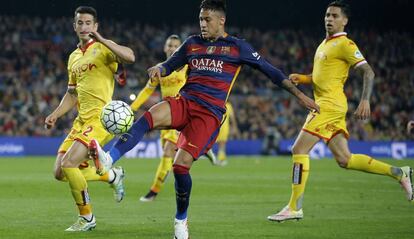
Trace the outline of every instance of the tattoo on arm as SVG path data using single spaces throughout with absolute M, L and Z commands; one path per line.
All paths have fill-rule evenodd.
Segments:
M 297 97 L 302 93 L 290 80 L 286 79 L 282 81 L 281 87 L 293 95 Z
M 371 95 L 374 83 L 374 79 L 375 75 L 372 69 L 369 64 L 363 64 L 356 68 L 357 73 L 363 78 L 363 89 L 362 93 L 361 100 L 369 100 Z

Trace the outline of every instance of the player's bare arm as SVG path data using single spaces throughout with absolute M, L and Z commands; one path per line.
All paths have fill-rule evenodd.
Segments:
M 95 38 L 97 40 L 96 41 L 100 42 L 111 50 L 117 57 L 121 64 L 122 63 L 131 64 L 135 62 L 135 56 L 133 51 L 131 48 L 117 44 L 114 42 L 108 39 L 103 38 L 101 34 L 96 31 L 91 31 L 90 33 L 91 37 Z
M 360 102 L 358 107 L 354 113 L 354 114 L 357 119 L 364 120 L 368 119 L 370 116 L 370 102 L 369 102 L 373 87 L 375 74 L 374 73 L 372 69 L 368 63 L 361 65 L 356 68 L 357 73 L 363 78 L 363 89 Z
M 296 87 L 290 80 L 286 79 L 282 81 L 281 87 L 286 90 L 299 99 L 299 101 L 303 106 L 312 111 L 318 112 L 319 113 L 320 112 L 320 108 L 319 107 L 312 99 L 307 96 Z
M 60 117 L 76 106 L 77 102 L 77 96 L 76 89 L 69 88 L 66 93 L 62 99 L 59 105 L 50 115 L 46 117 L 45 122 L 45 129 L 49 129 L 53 128 L 58 118 Z

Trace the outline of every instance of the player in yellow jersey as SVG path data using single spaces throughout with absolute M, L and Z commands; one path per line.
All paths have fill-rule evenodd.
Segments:
M 321 139 L 325 141 L 332 153 L 339 166 L 343 168 L 389 176 L 399 181 L 405 191 L 409 201 L 413 201 L 412 174 L 412 170 L 409 166 L 400 168 L 376 160 L 367 155 L 350 153 L 347 140 L 349 135 L 346 126 L 345 118 L 347 110 L 347 100 L 343 90 L 344 85 L 348 77 L 349 68 L 353 67 L 363 78 L 363 88 L 360 102 L 354 114 L 357 119 L 364 120 L 370 117 L 370 105 L 369 101 L 373 85 L 374 73 L 354 42 L 347 37 L 344 28 L 348 21 L 349 11 L 347 5 L 339 1 L 335 1 L 328 5 L 325 16 L 326 37 L 319 46 L 315 54 L 313 71 L 311 75 L 292 74 L 289 78 L 295 83 L 312 84 L 316 103 L 320 106 L 320 114 L 311 112 L 308 117 L 292 148 L 293 160 L 292 193 L 288 205 L 279 212 L 267 218 L 273 221 L 282 221 L 292 219 L 303 219 L 302 205 L 305 187 L 309 172 L 309 152 L 316 143 Z
M 109 182 L 114 189 L 116 200 L 121 201 L 124 195 L 123 182 L 124 173 L 122 168 L 114 168 L 102 176 L 96 175 L 96 169 L 90 166 L 82 167 L 88 159 L 87 147 L 91 139 L 97 139 L 101 144 L 105 144 L 113 138 L 102 126 L 100 122 L 100 113 L 104 105 L 112 99 L 114 88 L 114 75 L 119 63 L 133 63 L 135 59 L 134 53 L 130 48 L 122 46 L 102 37 L 98 32 L 97 14 L 95 8 L 83 6 L 76 8 L 73 26 L 79 40 L 78 48 L 71 53 L 68 63 L 68 89 L 59 105 L 45 120 L 46 128 L 52 128 L 60 117 L 77 105 L 78 115 L 74 121 L 71 131 L 59 148 L 55 166 L 55 177 L 59 180 L 68 181 L 74 199 L 79 209 L 79 219 L 65 231 L 87 231 L 93 229 L 96 225 L 96 221 L 92 211 L 88 191 L 87 180 L 104 181 Z
M 172 167 L 172 164 L 176 149 L 176 145 L 178 138 L 178 131 L 174 130 L 161 130 L 161 142 L 163 149 L 163 154 L 159 165 L 158 166 L 154 180 L 149 192 L 140 198 L 140 201 L 145 202 L 153 201 L 160 191 Z M 138 95 L 136 100 L 131 105 L 132 111 L 137 111 L 147 100 L 158 86 L 159 84 L 160 86 L 162 98 L 177 96 L 180 90 L 185 83 L 187 78 L 187 72 L 188 66 L 186 65 L 179 70 L 172 73 L 168 76 L 158 79 L 149 79 L 145 87 Z M 164 45 L 164 53 L 168 59 L 182 43 L 178 35 L 170 35 L 167 39 Z M 214 160 L 214 155 L 210 150 L 208 156 L 209 160 Z
M 232 105 L 228 100 L 226 103 L 226 111 L 224 119 L 220 128 L 219 134 L 217 138 L 216 142 L 218 145 L 218 152 L 217 157 L 218 159 L 216 164 L 220 166 L 226 166 L 228 162 L 227 159 L 226 150 L 226 146 L 230 132 L 230 127 L 236 135 L 238 131 L 237 122 Z

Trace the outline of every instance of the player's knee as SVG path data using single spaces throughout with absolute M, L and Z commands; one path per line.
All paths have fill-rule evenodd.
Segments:
M 62 181 L 64 178 L 64 176 L 61 170 L 55 170 L 54 174 L 54 178 L 59 181 Z
M 295 144 L 292 146 L 291 152 L 292 150 L 292 154 L 306 154 L 309 152 L 304 151 L 302 148 Z
M 173 158 L 175 154 L 175 149 L 171 148 L 165 148 L 163 151 L 163 156 L 166 157 Z
M 347 168 L 348 162 L 351 155 L 343 154 L 339 154 L 341 155 L 335 155 L 335 159 L 338 165 L 342 168 Z
M 189 174 L 190 167 L 188 167 L 184 165 L 177 164 L 173 164 L 173 170 L 174 174 Z

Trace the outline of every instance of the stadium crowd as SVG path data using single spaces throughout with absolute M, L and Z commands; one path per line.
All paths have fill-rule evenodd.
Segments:
M 44 130 L 43 120 L 59 103 L 67 88 L 67 79 L 66 60 L 77 44 L 70 18 L 37 18 L 21 16 L 0 16 L 0 41 L 2 48 L 0 55 L 0 136 L 62 136 L 71 125 L 73 119 L 76 115 L 76 110 L 60 119 L 56 128 L 50 131 Z M 376 73 L 374 92 L 371 101 L 372 117 L 367 123 L 348 119 L 348 128 L 351 134 L 351 138 L 363 140 L 402 140 L 410 137 L 405 132 L 405 126 L 410 119 L 414 119 L 414 47 L 412 33 L 392 31 L 383 32 L 364 29 L 350 29 L 349 35 L 357 44 Z M 276 87 L 261 74 L 247 67 L 242 69 L 230 99 L 233 104 L 237 118 L 240 133 L 231 137 L 241 139 L 253 139 L 262 138 L 272 132 L 279 134 L 284 138 L 293 138 L 298 132 L 305 118 L 306 112 L 291 96 Z M 128 81 L 125 87 L 116 87 L 114 99 L 121 99 L 130 103 L 130 93 L 137 93 L 147 81 L 146 69 L 163 59 L 162 45 L 169 34 L 178 34 L 184 39 L 190 35 L 199 33 L 199 26 L 153 26 L 127 20 L 113 20 L 105 20 L 98 32 L 134 49 L 136 56 L 136 63 L 127 67 L 127 75 Z M 311 73 L 314 52 L 324 36 L 324 29 L 274 29 L 260 30 L 256 28 L 229 27 L 227 31 L 231 34 L 245 38 L 267 59 L 286 73 Z M 351 73 L 345 88 L 345 92 L 349 100 L 349 118 L 358 104 L 362 88 L 362 79 Z M 312 92 L 308 86 L 300 86 L 308 95 Z M 144 106 L 148 108 L 158 100 L 154 95 L 154 99 Z

